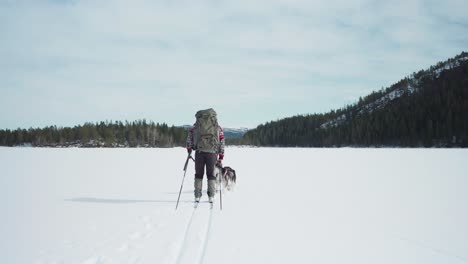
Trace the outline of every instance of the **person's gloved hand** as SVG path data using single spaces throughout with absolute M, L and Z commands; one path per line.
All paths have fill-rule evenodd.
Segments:
M 189 146 L 187 149 L 187 153 L 190 155 L 192 152 L 192 150 Z

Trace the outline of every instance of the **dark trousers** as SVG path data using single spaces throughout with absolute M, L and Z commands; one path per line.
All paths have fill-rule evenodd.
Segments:
M 214 167 L 216 163 L 217 159 L 217 154 L 215 153 L 201 152 L 197 151 L 195 154 L 195 178 L 199 179 L 203 179 L 205 166 L 206 166 L 207 176 L 208 180 L 214 180 L 216 179 L 214 175 Z

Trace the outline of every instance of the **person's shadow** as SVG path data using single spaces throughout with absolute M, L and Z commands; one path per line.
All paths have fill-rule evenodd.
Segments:
M 177 202 L 174 200 L 149 200 L 127 199 L 109 199 L 105 198 L 85 197 L 77 197 L 75 198 L 64 199 L 64 201 L 68 202 L 87 203 L 98 203 L 119 204 L 140 203 L 170 203 L 172 204 Z M 182 200 L 179 202 L 186 203 L 190 203 L 194 201 L 187 201 L 189 200 L 183 201 Z

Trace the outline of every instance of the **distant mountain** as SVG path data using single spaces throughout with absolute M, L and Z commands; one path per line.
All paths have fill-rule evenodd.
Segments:
M 388 88 L 378 91 L 359 99 L 357 103 L 348 106 L 343 109 L 333 110 L 324 114 L 304 115 L 292 117 L 265 124 L 247 132 L 242 141 L 245 144 L 272 146 L 401 146 L 415 147 L 420 146 L 435 146 L 439 147 L 452 146 L 468 146 L 468 53 L 464 52 L 459 55 L 429 68 L 410 75 Z
M 224 128 L 223 126 L 223 131 L 226 139 L 239 139 L 243 137 L 245 133 L 250 129 L 246 128 Z M 186 129 L 192 128 L 191 127 L 191 125 L 183 125 L 182 127 Z
M 245 133 L 250 129 L 246 128 L 223 128 L 223 131 L 226 139 L 238 139 L 243 137 Z

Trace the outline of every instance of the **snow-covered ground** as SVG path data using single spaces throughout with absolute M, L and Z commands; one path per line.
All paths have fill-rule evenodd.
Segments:
M 232 166 L 237 171 L 238 181 L 236 190 L 223 196 L 223 211 L 219 210 L 219 199 L 211 211 L 207 202 L 193 210 L 193 162 L 190 163 L 179 207 L 175 212 L 175 205 L 183 173 L 182 169 L 186 154 L 183 148 L 163 149 L 70 149 L 0 148 L 0 263 L 73 263 L 84 264 L 107 263 L 355 263 L 468 263 L 468 150 L 454 149 L 361 149 L 235 148 L 226 148 L 225 165 Z

